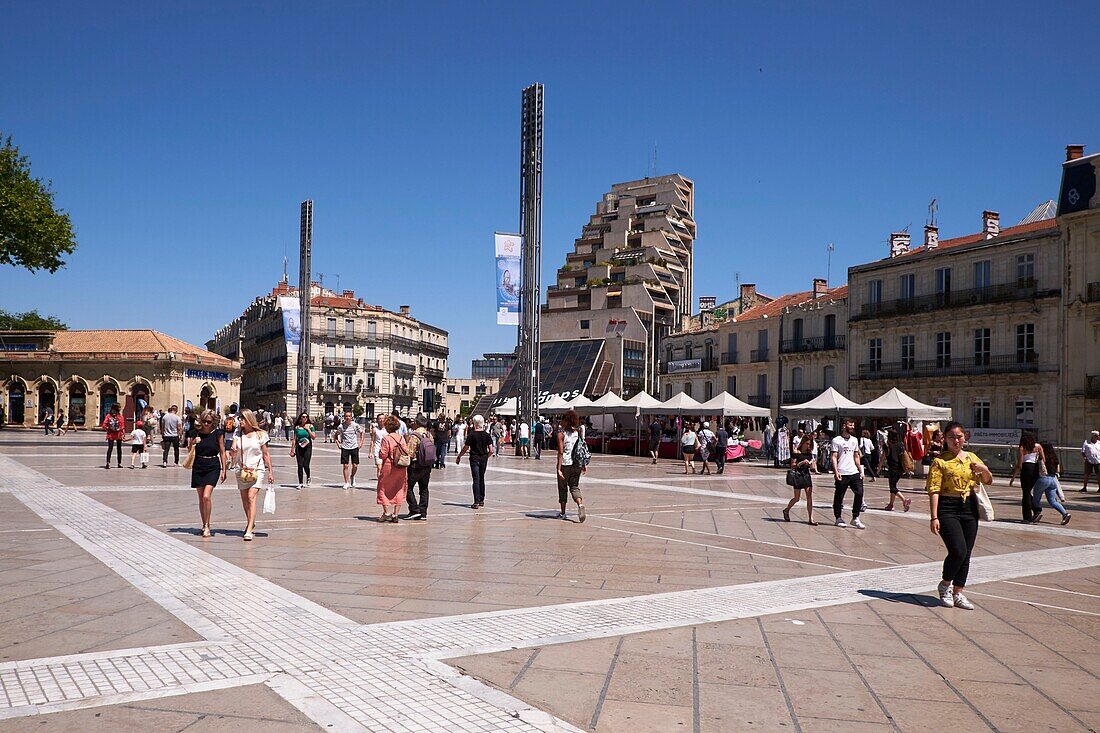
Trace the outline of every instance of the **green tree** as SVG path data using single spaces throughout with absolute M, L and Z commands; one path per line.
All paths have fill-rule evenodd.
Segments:
M 42 316 L 35 310 L 19 313 L 13 313 L 0 309 L 0 330 L 68 330 L 67 325 L 53 316 Z
M 13 265 L 25 268 L 33 272 L 42 269 L 54 272 L 65 265 L 63 257 L 73 252 L 77 245 L 69 214 L 55 208 L 51 181 L 44 182 L 31 176 L 29 159 L 22 155 L 9 136 L 5 141 L 1 135 L 3 143 L 0 147 L 0 265 Z

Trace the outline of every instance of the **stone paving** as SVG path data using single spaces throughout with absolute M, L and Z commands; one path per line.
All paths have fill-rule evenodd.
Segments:
M 583 484 L 590 510 L 587 523 L 553 519 L 555 494 L 550 461 L 493 460 L 486 510 L 470 511 L 466 467 L 434 471 L 430 521 L 379 526 L 371 490 L 341 491 L 336 450 L 317 445 L 314 484 L 303 492 L 282 488 L 276 517 L 261 515 L 256 542 L 242 543 L 243 516 L 233 488 L 215 490 L 214 538 L 198 537 L 194 495 L 182 468 L 103 471 L 95 434 L 51 438 L 6 432 L 0 435 L 0 506 L 8 520 L 0 541 L 0 730 L 25 730 L 30 714 L 53 730 L 86 730 L 90 708 L 142 730 L 241 724 L 248 719 L 285 729 L 417 731 L 510 730 L 909 730 L 936 724 L 946 711 L 971 730 L 1096 730 L 1098 722 L 1096 652 L 1100 650 L 1100 501 L 1071 491 L 1072 527 L 983 524 L 970 589 L 976 613 L 936 608 L 930 595 L 944 550 L 927 531 L 927 503 L 918 492 L 909 514 L 870 511 L 867 531 L 782 522 L 786 491 L 780 471 L 732 464 L 724 477 L 682 476 L 673 464 L 598 457 Z M 1015 489 L 999 486 L 993 492 L 1000 514 L 1011 517 Z M 291 478 L 286 445 L 273 444 L 278 479 Z M 869 483 L 868 502 L 877 507 L 887 492 Z

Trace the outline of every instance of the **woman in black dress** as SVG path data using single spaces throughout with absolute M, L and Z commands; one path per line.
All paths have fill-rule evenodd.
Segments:
M 205 410 L 197 420 L 197 433 L 189 439 L 189 448 L 195 448 L 195 458 L 192 467 L 191 485 L 198 493 L 200 515 L 202 523 L 202 537 L 208 537 L 212 535 L 210 524 L 212 509 L 212 493 L 214 486 L 226 479 L 227 459 L 225 449 L 223 432 L 219 429 L 217 415 L 211 410 Z

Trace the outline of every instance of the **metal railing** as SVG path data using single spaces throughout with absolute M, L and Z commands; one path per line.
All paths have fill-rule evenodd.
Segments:
M 804 403 L 818 396 L 823 390 L 801 389 L 795 390 L 783 390 L 781 403 L 786 405 Z
M 841 335 L 783 340 L 780 344 L 780 353 L 788 353 L 811 352 L 829 350 L 839 350 L 846 349 L 846 335 Z
M 765 348 L 763 349 L 756 349 L 751 351 L 750 356 L 751 362 L 764 362 L 769 360 L 769 349 Z
M 400 347 L 411 350 L 416 351 L 420 350 L 421 343 L 420 341 L 402 336 L 394 335 L 390 336 L 391 347 Z
M 428 379 L 435 380 L 441 380 L 444 378 L 444 374 L 443 370 L 433 368 L 423 367 L 422 370 L 423 375 Z
M 323 357 L 323 366 L 327 367 L 331 367 L 354 368 L 356 364 L 356 360 L 353 358 L 331 357 Z
M 748 395 L 747 401 L 749 404 L 760 407 L 770 407 L 771 403 L 771 399 L 770 395 Z
M 723 352 L 721 355 L 721 364 L 737 364 L 737 354 L 736 350 L 731 352 Z
M 375 370 L 379 369 L 380 365 L 380 361 L 377 359 L 364 359 L 361 367 L 365 370 Z
M 862 304 L 860 311 L 854 319 L 873 318 L 902 314 L 934 311 L 945 308 L 1033 299 L 1041 295 L 1053 295 L 1061 292 L 1056 289 L 1040 291 L 1034 279 L 1022 279 L 1015 282 L 965 290 L 959 290 Z
M 1100 301 L 1100 281 L 1096 282 L 1091 282 L 1087 284 L 1085 302 L 1096 302 Z
M 983 355 L 951 359 L 917 360 L 902 362 L 860 363 L 857 379 L 886 379 L 910 377 L 974 375 L 1013 373 L 1032 373 L 1041 371 L 1038 353 L 1031 351 L 1012 355 L 1001 355 L 993 356 Z
M 416 365 L 408 363 L 394 361 L 392 364 L 393 371 L 400 372 L 415 373 L 416 369 Z

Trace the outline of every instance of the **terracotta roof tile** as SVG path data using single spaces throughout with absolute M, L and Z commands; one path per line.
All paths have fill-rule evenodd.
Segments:
M 193 357 L 196 363 L 230 366 L 235 365 L 231 360 L 204 349 L 151 329 L 140 330 L 77 330 L 57 331 L 53 343 L 53 350 L 62 354 L 99 353 L 109 354 L 120 353 L 148 354 L 173 352 L 181 355 Z
M 741 314 L 735 317 L 734 321 L 740 323 L 762 318 L 766 316 L 770 318 L 778 316 L 788 307 L 793 308 L 803 303 L 814 301 L 813 291 L 801 291 L 781 296 L 770 302 L 758 305 L 745 311 Z M 848 295 L 848 285 L 827 289 L 824 294 L 815 300 L 828 300 L 833 301 L 846 299 Z
M 999 235 L 992 239 L 999 239 L 1025 233 L 1050 229 L 1057 229 L 1057 222 L 1053 219 L 1046 219 L 1024 224 L 1018 225 L 1002 229 Z M 937 251 L 979 242 L 986 240 L 984 232 L 977 233 L 940 241 Z M 912 249 L 900 257 L 904 257 L 927 251 L 926 246 L 922 245 Z

